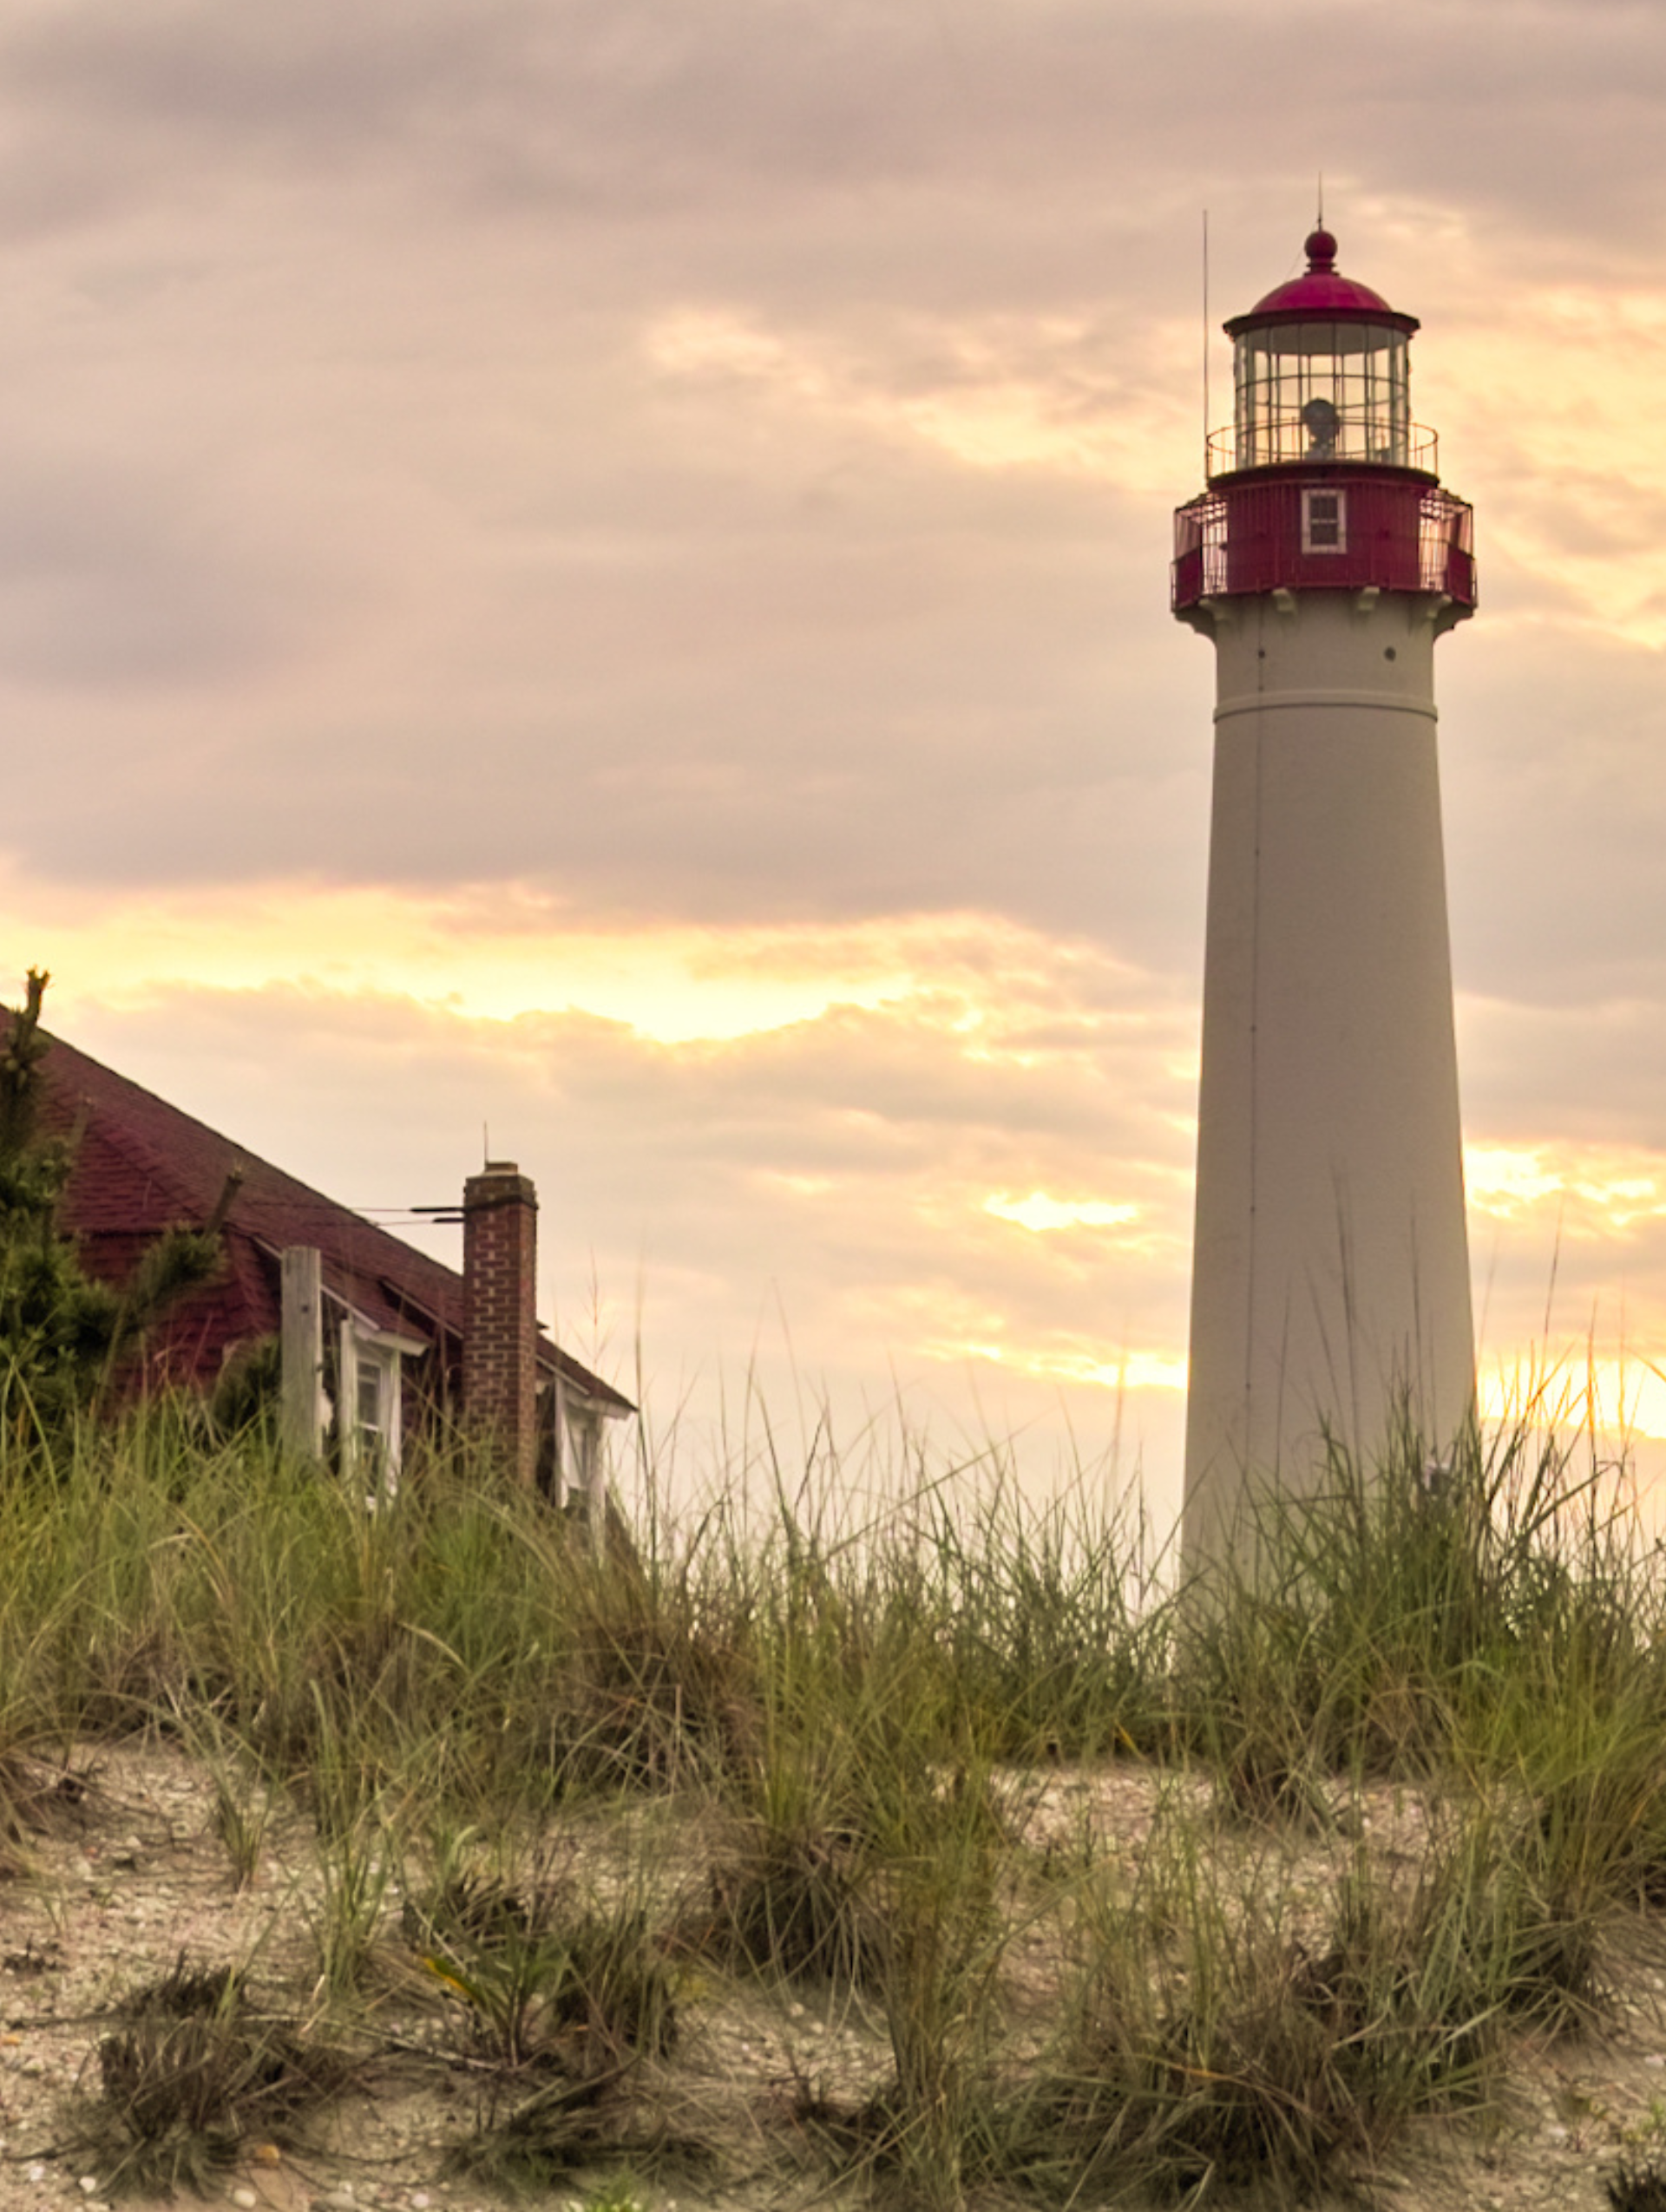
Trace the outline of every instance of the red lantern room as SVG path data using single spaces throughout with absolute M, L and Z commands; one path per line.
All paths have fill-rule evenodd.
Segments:
M 1372 290 L 1336 272 L 1336 239 L 1321 226 L 1307 238 L 1308 270 L 1223 326 L 1235 343 L 1234 424 L 1207 437 L 1208 491 L 1177 511 L 1171 601 L 1178 615 L 1235 595 L 1315 590 L 1394 591 L 1435 595 L 1445 625 L 1472 611 L 1475 599 L 1472 509 L 1439 485 L 1435 435 L 1410 419 L 1408 349 L 1417 319 L 1394 311 Z

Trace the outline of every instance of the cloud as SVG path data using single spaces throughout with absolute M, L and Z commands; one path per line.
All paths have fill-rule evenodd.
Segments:
M 1538 293 L 1512 290 L 1543 226 L 1447 188 L 1446 164 L 1495 128 L 1472 100 L 1479 70 L 1571 104 L 1603 76 L 1642 97 L 1657 42 L 1645 21 L 1514 9 L 1505 56 L 1493 10 L 1418 16 L 1435 46 L 1394 56 L 1305 7 L 1256 17 L 1191 7 L 1142 20 L 1075 3 L 921 17 L 866 7 L 819 18 L 773 6 L 447 6 L 392 10 L 38 9 L 9 35 L 31 121 L 120 184 L 95 219 L 31 244 L 16 420 L 95 455 L 0 574 L 0 685 L 55 769 L 23 778 L 15 833 L 37 867 L 83 882 L 221 878 L 226 866 L 415 886 L 513 876 L 610 915 L 725 920 L 989 906 L 1178 969 L 1197 959 L 1208 735 L 1206 655 L 1162 620 L 1168 503 L 1192 488 L 1198 149 L 1230 169 L 1253 109 L 1258 179 L 1215 206 L 1217 302 L 1253 298 L 1296 242 L 1289 178 L 1265 173 L 1262 92 L 1279 115 L 1334 94 L 1359 125 L 1349 195 L 1372 276 L 1427 311 L 1429 357 L 1541 364 L 1553 390 L 1587 360 L 1571 311 L 1546 361 Z M 1543 600 L 1557 515 L 1636 537 L 1650 510 L 1610 466 L 1585 501 L 1482 450 L 1484 591 L 1513 572 Z M 1591 324 L 1644 211 L 1585 274 Z M 521 175 L 528 220 L 478 181 L 488 158 Z M 1389 189 L 1420 149 L 1416 200 Z M 75 525 L 74 556 L 56 584 L 54 545 Z M 541 163 L 568 180 L 540 207 Z
M 1523 1342 L 1560 1219 L 1579 1301 L 1623 1273 L 1639 1325 L 1666 1330 L 1653 1217 L 1621 1221 L 1613 1193 L 1658 1153 L 1666 913 L 1661 760 L 1663 243 L 1666 18 L 1634 6 L 1416 0 L 1393 31 L 1361 6 L 1106 8 L 1098 0 L 803 10 L 770 0 L 300 0 L 279 9 L 38 0 L 0 29 L 0 217 L 11 300 L 0 414 L 0 706 L 10 730 L 3 913 L 112 1053 L 352 1199 L 447 1195 L 488 1121 L 547 1148 L 566 1240 L 554 1287 L 576 1307 L 592 1251 L 623 1326 L 640 1263 L 677 1349 L 742 1345 L 777 1296 L 801 1340 L 862 1391 L 896 1358 L 1016 1379 L 1022 1404 L 1171 1401 L 1184 1314 L 1208 803 L 1210 658 L 1166 618 L 1169 507 L 1197 488 L 1202 423 L 1200 212 L 1210 207 L 1211 323 L 1290 272 L 1321 167 L 1345 266 L 1422 317 L 1413 390 L 1479 519 L 1483 612 L 1440 651 L 1448 852 L 1470 1134 L 1505 1179 L 1478 1191 L 1477 1255 L 1495 1312 Z M 1212 410 L 1226 414 L 1227 346 L 1212 337 Z
M 784 1314 L 803 1373 L 833 1378 L 846 1393 L 894 1369 L 961 1398 L 967 1362 L 991 1365 L 1030 1419 L 1085 1391 L 1076 1421 L 1102 1447 L 1114 1423 L 1117 1359 L 1170 1376 L 1182 1335 L 1189 1210 L 1188 1022 L 1147 979 L 1084 959 L 1048 981 L 1043 948 L 995 932 L 960 966 L 946 946 L 942 976 L 869 1009 L 833 1004 L 816 1018 L 726 1040 L 661 1042 L 590 1012 L 529 1013 L 502 1024 L 397 998 L 269 985 L 258 990 L 153 989 L 133 1011 L 102 1001 L 66 970 L 55 1017 L 73 1040 L 351 1204 L 390 1209 L 444 1200 L 489 1131 L 491 1146 L 536 1175 L 544 1203 L 546 1306 L 558 1314 L 587 1312 L 598 1283 L 613 1344 L 629 1348 L 638 1284 L 646 1298 L 651 1357 L 746 1358 L 763 1317 Z M 1115 1188 L 1098 1206 L 1078 1203 L 1065 1250 L 1002 1210 L 1007 1191 L 1102 1189 L 1108 1172 Z

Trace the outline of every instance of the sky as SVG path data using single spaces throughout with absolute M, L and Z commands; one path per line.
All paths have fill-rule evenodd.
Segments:
M 0 926 L 13 969 L 49 968 L 49 1020 L 78 1044 L 351 1205 L 400 1214 L 453 1198 L 489 1147 L 539 1183 L 543 1308 L 569 1346 L 632 1392 L 691 1464 L 764 1420 L 800 1443 L 819 1413 L 962 1450 L 1008 1438 L 1025 1469 L 1138 1472 L 1172 1509 L 1182 1431 L 1213 683 L 1209 648 L 1168 616 L 1170 510 L 1201 488 L 1206 355 L 1212 421 L 1230 415 L 1225 319 L 1298 269 L 1320 177 L 1341 267 L 1417 317 L 1413 411 L 1439 431 L 1443 479 L 1475 506 L 1482 608 L 1436 655 L 1475 1295 L 1491 1402 L 1536 1375 L 1598 1376 L 1606 1417 L 1666 1433 L 1666 9 L 1589 0 L 1132 5 L 1131 0 L 10 0 L 0 19 Z

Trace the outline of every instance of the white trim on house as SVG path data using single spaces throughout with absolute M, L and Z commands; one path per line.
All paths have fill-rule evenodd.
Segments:
M 423 1339 L 398 1332 L 383 1329 L 349 1306 L 338 1325 L 337 1349 L 337 1429 L 344 1473 L 362 1469 L 371 1482 L 371 1502 L 397 1494 L 401 1466 L 403 1428 L 402 1359 L 422 1355 L 429 1347 Z

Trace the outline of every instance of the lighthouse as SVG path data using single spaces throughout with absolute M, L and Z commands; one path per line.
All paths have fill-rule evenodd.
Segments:
M 1369 1470 L 1403 1423 L 1437 1456 L 1471 1417 L 1474 1359 L 1433 696 L 1434 643 L 1475 608 L 1472 509 L 1440 485 L 1434 434 L 1412 421 L 1407 357 L 1418 322 L 1336 270 L 1337 241 L 1322 225 L 1306 239 L 1307 269 L 1224 326 L 1234 344 L 1234 423 L 1207 436 L 1206 489 L 1176 513 L 1173 612 L 1215 644 L 1217 686 L 1183 1536 L 1186 1568 L 1252 1559 L 1255 1499 L 1268 1489 L 1299 1502 L 1322 1489 L 1335 1446 Z

